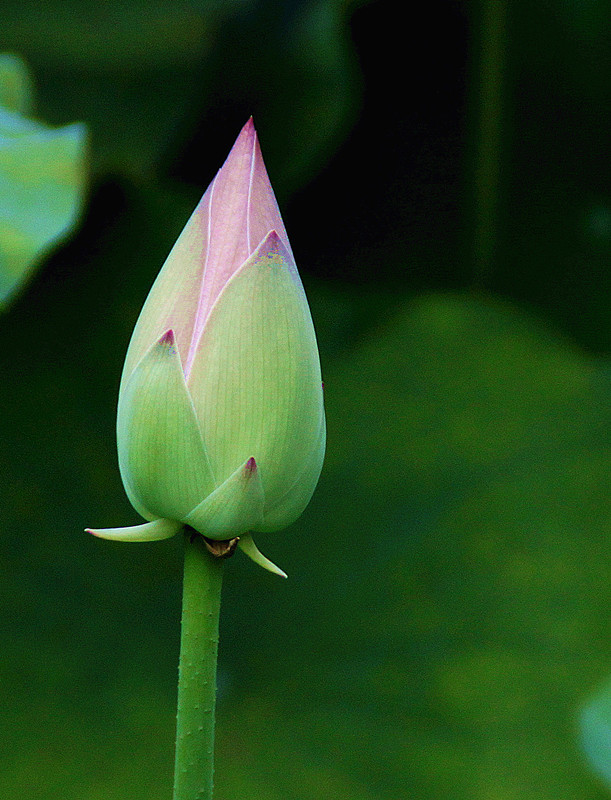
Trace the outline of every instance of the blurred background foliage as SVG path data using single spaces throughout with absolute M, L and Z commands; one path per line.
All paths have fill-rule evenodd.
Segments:
M 611 437 L 608 421 L 611 390 L 611 182 L 608 164 L 611 8 L 606 0 L 529 2 L 440 0 L 407 8 L 392 2 L 229 0 L 122 2 L 4 0 L 1 50 L 23 56 L 35 76 L 38 117 L 53 126 L 84 122 L 90 133 L 90 181 L 79 232 L 48 257 L 0 320 L 2 377 L 1 498 L 0 796 L 9 800 L 165 800 L 171 794 L 181 566 L 180 540 L 133 546 L 87 539 L 83 526 L 137 523 L 120 484 L 114 442 L 115 405 L 122 360 L 140 306 L 170 247 L 247 117 L 253 115 L 311 304 L 323 361 L 329 429 L 328 457 L 319 488 L 301 521 L 260 546 L 289 573 L 289 582 L 276 581 L 238 555 L 227 563 L 220 662 L 217 800 L 398 800 L 602 800 L 609 792 L 588 770 L 580 740 L 604 778 L 610 737 L 608 692 L 602 691 L 578 714 L 589 693 L 611 675 Z
M 0 53 L 0 309 L 8 303 L 30 276 L 33 269 L 57 243 L 66 237 L 74 227 L 82 207 L 87 178 L 86 127 L 78 123 L 53 129 L 31 118 L 34 107 L 34 95 L 31 76 L 25 63 L 17 55 Z

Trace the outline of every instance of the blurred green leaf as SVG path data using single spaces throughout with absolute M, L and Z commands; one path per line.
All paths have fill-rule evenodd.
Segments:
M 4 55 L 0 61 L 0 109 L 0 304 L 6 303 L 28 278 L 32 270 L 51 249 L 71 232 L 78 218 L 83 202 L 86 179 L 86 127 L 78 123 L 55 129 L 21 114 L 31 107 L 31 80 L 24 63 L 14 56 Z
M 8 53 L 0 53 L 0 108 L 20 114 L 30 114 L 33 108 L 34 92 L 32 78 L 25 64 L 18 56 Z

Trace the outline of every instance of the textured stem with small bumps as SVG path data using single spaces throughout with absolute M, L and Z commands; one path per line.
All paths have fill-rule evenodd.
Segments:
M 220 602 L 223 566 L 223 559 L 212 556 L 206 548 L 203 538 L 187 528 L 185 536 L 185 555 L 179 674 L 174 800 L 212 800 L 213 786 L 216 679 Z

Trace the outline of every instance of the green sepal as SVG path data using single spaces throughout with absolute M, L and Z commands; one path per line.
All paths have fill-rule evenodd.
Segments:
M 184 522 L 190 525 L 207 538 L 219 540 L 229 539 L 241 535 L 262 522 L 264 497 L 259 471 L 254 458 L 250 458 L 233 472 L 227 479 L 184 518 Z
M 99 529 L 93 529 L 87 528 L 86 532 L 103 539 L 132 542 L 148 542 L 171 538 L 183 528 L 183 524 L 174 520 L 164 519 L 157 519 L 150 522 L 135 526 Z
M 181 520 L 214 489 L 214 480 L 189 393 L 185 383 L 180 359 L 171 329 L 165 333 L 150 349 L 140 362 L 120 394 L 117 424 L 119 464 L 126 492 L 135 508 L 147 519 L 161 518 Z
M 251 534 L 244 534 L 239 537 L 238 546 L 243 552 L 257 564 L 272 573 L 287 579 L 287 574 L 276 565 L 268 559 L 260 552 L 255 544 Z

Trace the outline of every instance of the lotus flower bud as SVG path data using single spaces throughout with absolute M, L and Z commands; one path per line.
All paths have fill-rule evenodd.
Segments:
M 270 532 L 289 526 L 304 510 L 319 479 L 325 448 L 325 424 L 319 357 L 311 316 L 278 207 L 263 162 L 252 119 L 241 132 L 223 167 L 216 175 L 170 253 L 142 309 L 128 349 L 120 387 L 117 428 L 119 464 L 125 490 L 133 506 L 148 522 L 129 528 L 91 530 L 102 538 L 138 541 L 168 538 L 187 524 L 210 540 L 229 540 L 239 536 L 239 546 L 262 565 L 284 575 L 257 551 L 250 532 Z

